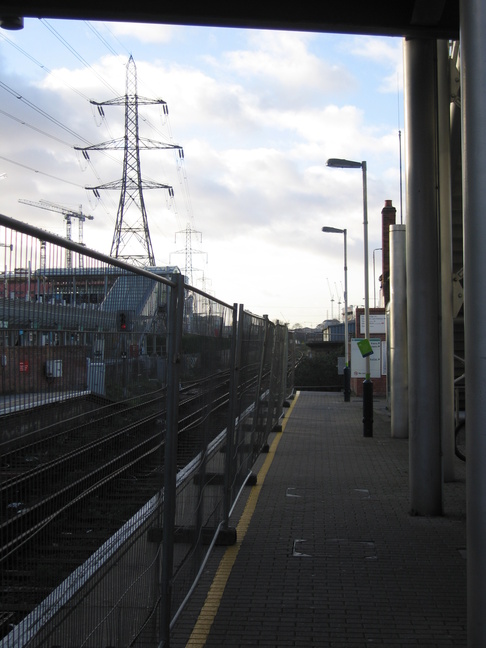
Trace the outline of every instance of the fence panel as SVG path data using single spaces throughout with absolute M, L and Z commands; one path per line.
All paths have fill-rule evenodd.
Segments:
M 179 400 L 179 420 L 177 461 L 180 469 L 185 468 L 187 476 L 177 489 L 174 529 L 174 548 L 173 575 L 171 587 L 173 617 L 175 616 L 201 569 L 207 556 L 208 549 L 218 533 L 224 510 L 225 456 L 221 449 L 225 442 L 229 413 L 229 386 L 231 378 L 233 322 L 236 312 L 234 308 L 223 304 L 206 295 L 199 294 L 186 287 L 184 298 L 184 312 L 181 349 Z
M 268 350 L 271 346 L 274 326 L 265 318 L 259 317 L 247 312 L 240 305 L 236 351 L 236 366 L 235 377 L 232 387 L 232 409 L 230 422 L 228 427 L 230 436 L 227 444 L 228 488 L 230 506 L 234 503 L 242 487 L 250 475 L 254 460 L 262 448 L 264 435 L 264 406 L 261 395 L 268 391 Z
M 125 645 L 149 648 L 170 645 L 170 631 L 201 573 L 211 547 L 224 531 L 231 542 L 228 518 L 257 457 L 279 419 L 293 369 L 286 328 L 222 302 L 185 284 L 173 268 L 136 268 L 0 214 L 0 239 L 3 243 L 4 270 L 0 288 L 0 422 L 1 479 L 0 490 L 0 648 Z

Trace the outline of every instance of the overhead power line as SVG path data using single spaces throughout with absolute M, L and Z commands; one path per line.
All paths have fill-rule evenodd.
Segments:
M 60 78 L 56 73 L 40 62 L 11 39 L 6 36 L 1 30 L 0 32 L 0 37 L 24 56 L 36 65 L 45 72 L 53 77 Z M 65 78 L 61 77 L 63 84 L 75 93 L 87 101 L 89 101 L 89 97 L 73 86 L 68 83 Z
M 0 87 L 33 110 L 40 114 L 45 118 L 50 121 L 63 130 L 67 132 L 79 140 L 84 142 L 88 142 L 88 140 L 74 131 L 70 128 L 26 98 L 20 93 L 16 91 L 0 80 Z
M 71 147 L 73 145 L 65 141 L 25 121 L 20 119 L 14 115 L 11 114 L 1 109 L 0 108 L 0 113 L 18 123 L 39 133 L 46 137 L 47 137 L 67 146 Z
M 78 184 L 48 173 L 39 170 L 1 155 L 0 154 L 0 159 L 38 174 L 43 175 L 64 183 L 80 188 L 84 188 L 83 185 Z
M 40 19 L 40 22 L 63 44 L 73 55 L 78 60 L 87 68 L 101 81 L 103 85 L 111 91 L 115 96 L 119 93 L 107 82 L 105 78 L 101 75 L 78 53 L 76 49 L 69 44 L 63 37 L 48 21 L 44 19 Z

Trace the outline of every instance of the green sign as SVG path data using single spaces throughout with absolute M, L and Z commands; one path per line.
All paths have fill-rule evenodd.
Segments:
M 357 345 L 362 356 L 364 358 L 373 354 L 373 350 L 371 346 L 370 341 L 367 339 L 362 339 L 357 342 Z

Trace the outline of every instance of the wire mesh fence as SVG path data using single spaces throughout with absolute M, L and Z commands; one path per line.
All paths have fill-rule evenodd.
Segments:
M 280 419 L 284 402 L 293 390 L 294 343 L 286 327 L 246 312 L 242 306 L 229 305 L 186 284 L 176 268 L 136 268 L 0 215 L 0 240 L 3 244 L 4 267 L 0 290 L 1 451 L 0 594 L 0 647 L 43 646 L 170 646 L 170 633 L 201 572 L 213 545 L 223 532 L 231 540 L 228 518 L 254 463 Z

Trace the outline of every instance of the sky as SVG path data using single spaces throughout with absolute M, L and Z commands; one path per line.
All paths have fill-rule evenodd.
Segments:
M 370 306 L 379 305 L 379 276 L 381 272 L 381 211 L 387 199 L 397 208 L 397 222 L 405 221 L 401 199 L 400 169 L 403 146 L 402 41 L 397 38 L 220 28 L 26 19 L 23 31 L 0 31 L 0 213 L 65 236 L 66 226 L 62 215 L 18 202 L 47 200 L 94 217 L 84 223 L 84 244 L 107 255 L 111 250 L 120 191 L 102 189 L 98 198 L 87 188 L 122 179 L 123 151 L 89 151 L 89 161 L 76 148 L 117 140 L 124 135 L 124 106 L 104 105 L 102 114 L 90 101 L 105 102 L 125 96 L 128 57 L 135 61 L 139 98 L 165 100 L 170 114 L 166 115 L 159 104 L 139 105 L 140 136 L 165 145 L 183 147 L 184 158 L 173 148 L 140 151 L 142 178 L 173 187 L 173 197 L 164 189 L 145 190 L 144 195 L 156 266 L 178 265 L 183 272 L 192 260 L 192 284 L 225 302 L 243 304 L 248 311 L 290 324 L 313 327 L 327 319 L 339 318 L 344 304 L 344 236 L 321 233 L 322 225 L 348 229 L 348 305 L 364 305 L 363 191 L 361 170 L 328 168 L 328 157 L 367 162 Z M 73 222 L 72 239 L 77 240 L 77 222 Z

